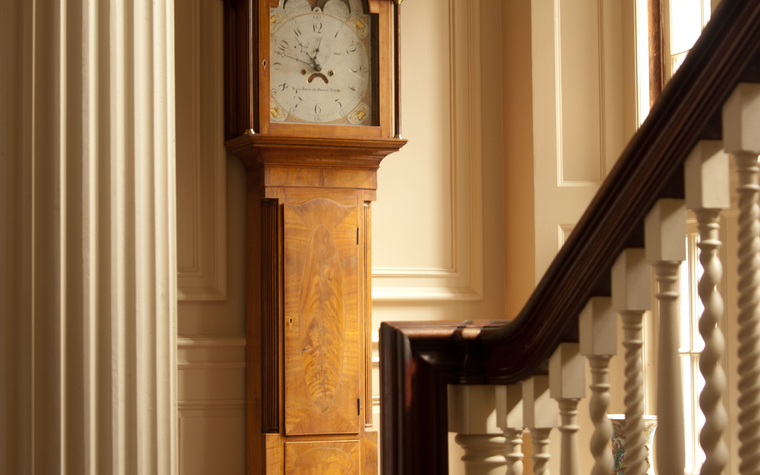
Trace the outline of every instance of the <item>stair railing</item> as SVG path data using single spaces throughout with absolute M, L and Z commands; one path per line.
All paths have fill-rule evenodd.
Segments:
M 724 338 L 718 325 L 723 305 L 715 287 L 723 275 L 718 257 L 718 214 L 728 203 L 728 153 L 735 157 L 739 178 L 739 315 L 739 340 L 739 403 L 740 474 L 756 474 L 760 463 L 760 295 L 760 216 L 758 179 L 760 146 L 760 0 L 723 0 L 679 71 L 668 84 L 518 316 L 512 321 L 404 322 L 382 323 L 380 333 L 381 383 L 381 464 L 384 475 L 448 474 L 447 433 L 452 426 L 461 436 L 468 473 L 522 473 L 521 436 L 528 429 L 533 440 L 534 473 L 545 474 L 549 431 L 557 426 L 563 435 L 559 455 L 562 475 L 578 474 L 578 444 L 576 408 L 584 393 L 576 384 L 584 378 L 584 355 L 592 370 L 590 413 L 595 430 L 589 446 L 595 462 L 592 474 L 601 475 L 613 471 L 609 448 L 610 422 L 606 412 L 609 402 L 608 362 L 616 347 L 614 337 L 618 313 L 624 324 L 627 475 L 646 473 L 641 356 L 642 314 L 651 307 L 651 267 L 656 271 L 660 334 L 658 388 L 658 454 L 658 474 L 683 474 L 683 430 L 680 364 L 678 358 L 677 268 L 684 257 L 686 207 L 694 211 L 698 221 L 703 276 L 698 289 L 705 308 L 699 326 L 706 344 L 699 363 L 706 380 L 701 406 L 707 421 L 700 440 L 707 458 L 701 472 L 706 475 L 722 473 L 728 456 L 722 438 L 727 418 L 721 402 L 725 378 L 719 362 Z M 478 430 L 448 414 L 449 397 L 463 400 L 478 392 L 477 385 L 499 385 L 497 413 L 504 438 L 476 437 Z M 488 461 L 501 451 L 503 468 Z

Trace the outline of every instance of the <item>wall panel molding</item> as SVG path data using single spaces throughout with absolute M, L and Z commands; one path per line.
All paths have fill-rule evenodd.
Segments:
M 605 2 L 601 0 L 582 0 L 572 5 L 559 1 L 531 0 L 532 81 L 533 115 L 535 278 L 537 283 L 556 254 L 572 226 L 580 217 L 627 142 L 626 124 L 635 118 L 635 108 L 626 107 L 627 95 L 636 96 L 625 89 L 625 71 L 632 70 L 635 42 L 631 36 L 634 10 L 629 2 Z
M 178 402 L 180 417 L 184 417 L 192 412 L 192 417 L 202 417 L 204 413 L 209 417 L 229 416 L 229 410 L 245 411 L 245 366 L 246 338 L 237 336 L 195 336 L 195 337 L 177 337 Z M 239 415 L 243 417 L 244 412 Z
M 176 70 L 177 120 L 177 215 L 178 294 L 181 301 L 211 301 L 225 300 L 227 295 L 226 236 L 226 153 L 223 145 L 222 4 L 217 0 L 177 0 L 175 34 L 177 47 Z
M 440 185 L 448 188 L 451 202 L 444 205 L 450 210 L 450 266 L 437 268 L 393 267 L 374 267 L 372 271 L 373 284 L 372 297 L 375 301 L 452 300 L 481 300 L 483 296 L 483 252 L 482 193 L 481 120 L 480 13 L 480 2 L 458 2 L 448 0 L 448 47 L 450 92 L 449 103 L 450 114 L 449 135 L 440 139 L 446 140 L 450 159 L 445 164 L 450 170 L 450 182 Z M 412 109 L 424 109 L 425 105 L 406 100 L 405 111 Z M 420 118 L 407 116 L 406 122 Z

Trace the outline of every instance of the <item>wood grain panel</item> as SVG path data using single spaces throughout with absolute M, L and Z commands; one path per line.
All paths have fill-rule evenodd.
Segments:
M 378 432 L 365 432 L 363 455 L 363 475 L 378 475 Z M 371 410 L 366 411 L 371 413 Z
M 322 180 L 323 186 L 330 187 L 356 188 L 373 189 L 377 188 L 376 172 L 373 170 L 336 170 L 326 169 L 322 171 Z
M 342 206 L 331 200 L 320 198 L 295 206 L 286 204 L 284 208 L 285 290 L 285 426 L 287 435 L 342 433 L 358 433 L 360 428 L 357 401 L 359 397 L 359 334 L 358 267 L 359 251 L 358 232 L 361 206 Z
M 360 443 L 356 441 L 338 441 L 334 442 L 285 442 L 285 474 L 290 475 L 352 475 L 360 473 L 361 465 Z
M 301 359 L 310 398 L 321 413 L 325 413 L 333 404 L 342 368 L 345 339 L 345 314 L 343 292 L 343 278 L 339 254 L 331 234 L 324 225 L 319 225 L 313 233 L 307 250 L 301 292 L 299 328 L 301 348 Z
M 273 433 L 279 433 L 279 359 L 280 297 L 281 277 L 279 261 L 280 251 L 280 221 L 279 217 L 280 211 L 278 201 L 271 199 L 263 199 L 261 206 L 261 265 L 262 269 L 261 290 L 262 371 L 261 375 L 262 393 L 262 432 Z
M 266 453 L 266 464 L 265 471 L 266 475 L 282 475 L 284 462 L 283 453 L 283 447 L 278 435 L 270 434 L 265 435 Z

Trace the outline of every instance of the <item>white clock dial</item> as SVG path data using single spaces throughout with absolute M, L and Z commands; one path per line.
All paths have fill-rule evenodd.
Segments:
M 368 19 L 355 15 L 346 17 L 346 21 L 323 12 L 318 8 L 311 11 L 302 10 L 289 16 L 284 11 L 273 12 L 272 21 L 270 60 L 271 64 L 270 82 L 272 103 L 271 116 L 273 121 L 323 123 L 341 123 L 362 124 L 368 122 L 372 96 L 368 92 L 371 81 L 370 61 L 365 40 L 369 32 Z

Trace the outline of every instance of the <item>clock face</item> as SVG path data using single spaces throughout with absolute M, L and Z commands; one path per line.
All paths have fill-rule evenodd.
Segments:
M 368 15 L 351 13 L 351 6 L 347 0 L 287 0 L 283 7 L 272 8 L 270 19 L 270 88 L 270 118 L 271 122 L 372 125 L 372 64 L 370 58 L 370 21 Z

